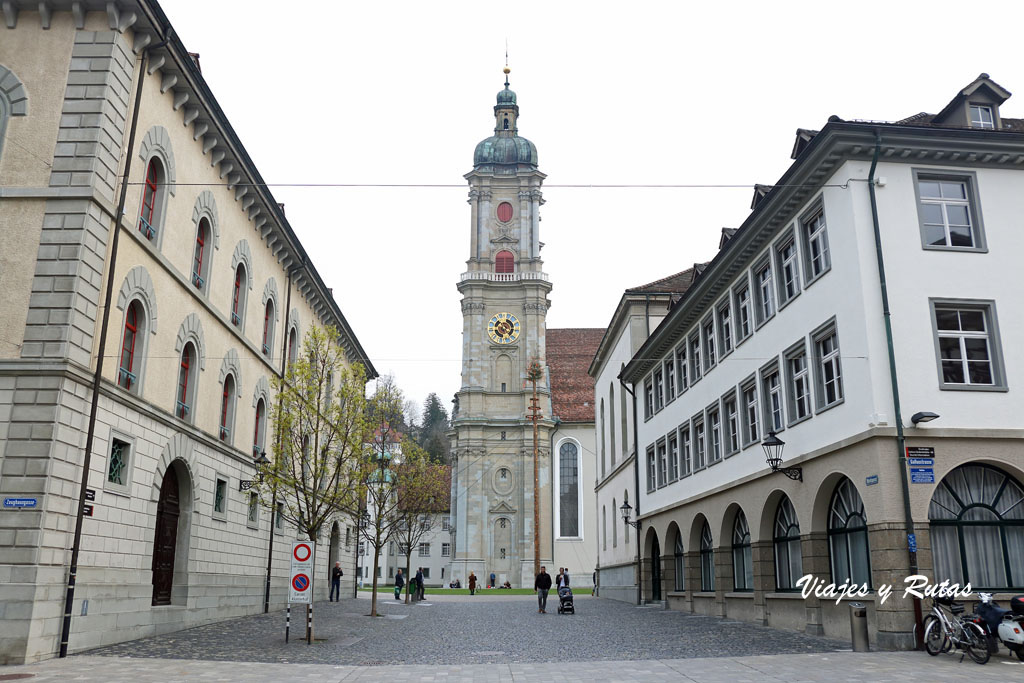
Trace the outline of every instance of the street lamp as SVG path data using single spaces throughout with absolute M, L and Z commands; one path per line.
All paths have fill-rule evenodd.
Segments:
M 620 514 L 625 524 L 631 526 L 635 529 L 639 529 L 641 523 L 638 521 L 631 521 L 630 519 L 632 508 L 628 501 L 624 501 L 620 508 Z
M 768 435 L 761 444 L 765 452 L 766 461 L 772 472 L 776 472 L 784 474 L 792 480 L 802 481 L 802 468 L 796 467 L 785 468 L 781 467 L 782 459 L 782 452 L 786 443 L 779 439 L 774 431 L 769 431 Z
M 918 412 L 912 415 L 911 420 L 912 424 L 916 426 L 920 423 L 924 423 L 929 422 L 940 417 L 941 416 L 933 412 L 921 411 L 923 412 Z
M 359 549 L 360 549 L 362 529 L 368 528 L 370 520 L 369 514 L 366 509 L 362 509 L 356 519 L 357 523 L 355 548 L 356 558 L 354 564 L 356 568 L 357 575 L 354 579 L 353 594 L 354 599 L 358 597 L 359 580 L 361 577 L 360 554 Z

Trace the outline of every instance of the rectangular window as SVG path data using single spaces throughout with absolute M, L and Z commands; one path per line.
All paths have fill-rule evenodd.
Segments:
M 275 520 L 275 528 L 279 530 L 283 529 L 284 515 L 284 503 L 279 502 L 277 505 Z
M 258 503 L 259 505 L 258 494 L 255 492 L 250 492 L 249 497 L 247 521 L 248 526 L 255 527 L 258 525 Z
M 731 352 L 733 348 L 732 319 L 732 314 L 731 303 L 727 300 L 718 308 L 719 336 L 721 355 L 724 356 Z
M 707 464 L 706 458 L 705 439 L 705 426 L 702 416 L 694 419 L 693 427 L 694 439 L 694 471 L 705 468 Z
M 351 537 L 352 527 L 347 525 L 345 533 L 345 548 L 348 549 L 351 543 Z
M 215 485 L 214 508 L 214 514 L 222 517 L 226 515 L 227 489 L 227 480 L 217 477 Z
M 648 378 L 644 384 L 644 415 L 645 419 L 650 419 L 654 412 L 654 401 L 653 382 L 651 378 Z
M 657 483 L 660 488 L 667 483 L 667 449 L 665 440 L 661 440 L 657 445 L 656 449 L 657 453 L 657 463 L 658 467 L 657 472 Z
M 722 458 L 722 441 L 721 416 L 717 402 L 707 409 L 708 437 L 708 448 L 710 465 L 719 462 Z
M 705 320 L 702 326 L 704 345 L 704 349 L 705 371 L 709 370 L 715 366 L 717 358 L 716 340 L 714 320 L 712 316 Z
M 451 527 L 450 524 L 450 516 L 442 516 L 442 531 L 449 531 Z
M 430 557 L 430 543 L 420 543 L 418 547 L 418 553 L 419 557 Z
M 817 375 L 817 396 L 816 405 L 818 409 L 829 407 L 843 400 L 843 391 L 840 356 L 837 333 L 833 324 L 829 324 L 824 330 L 814 335 L 815 358 Z
M 128 478 L 131 446 L 128 442 L 117 438 L 112 438 L 108 462 L 107 483 L 115 489 L 127 489 L 129 481 Z
M 980 204 L 977 197 L 976 178 L 973 173 L 952 174 L 932 174 L 915 170 L 916 188 L 922 244 L 925 249 L 950 249 L 983 251 L 985 247 L 980 214 Z
M 395 554 L 395 543 L 396 542 L 392 541 L 389 544 L 389 548 L 388 552 L 389 556 L 394 556 Z
M 676 348 L 676 364 L 678 375 L 678 391 L 681 395 L 689 387 L 688 367 L 688 361 L 687 346 L 685 342 Z
M 813 211 L 800 221 L 800 232 L 804 256 L 805 280 L 808 284 L 822 275 L 829 270 L 831 265 L 829 248 L 823 207 L 819 206 Z
M 779 297 L 780 305 L 787 303 L 800 293 L 800 283 L 797 259 L 797 251 L 795 241 L 791 235 L 777 246 L 776 253 L 780 277 L 779 288 Z
M 654 491 L 656 487 L 656 459 L 654 446 L 649 446 L 646 452 L 647 462 L 647 488 L 648 492 Z
M 404 543 L 398 543 L 398 555 L 405 556 L 409 555 L 408 548 L 408 544 Z
M 668 481 L 672 482 L 679 478 L 679 463 L 678 440 L 678 435 L 674 432 L 668 435 L 667 443 L 668 453 Z
M 654 409 L 656 413 L 664 407 L 664 393 L 663 370 L 659 368 L 654 371 L 653 378 L 653 391 Z
M 1000 347 L 995 322 L 994 304 L 990 302 L 965 301 L 949 302 L 932 301 L 932 315 L 938 353 L 940 389 L 1003 389 L 1006 385 L 1002 369 Z
M 670 358 L 665 361 L 664 373 L 665 381 L 665 387 L 666 403 L 673 401 L 676 395 L 676 378 L 674 358 Z
M 441 556 L 444 557 L 450 557 L 451 553 L 451 543 L 442 543 Z
M 741 386 L 742 419 L 743 439 L 743 445 L 747 446 L 758 442 L 759 436 L 758 424 L 759 420 L 758 395 L 755 378 L 751 378 Z
M 423 578 L 426 579 L 430 579 L 430 568 L 428 567 L 423 567 L 422 570 Z
M 738 339 L 743 340 L 750 336 L 752 330 L 751 311 L 750 290 L 749 285 L 745 284 L 736 291 L 737 327 Z
M 722 403 L 724 415 L 724 435 L 725 455 L 728 456 L 738 452 L 740 447 L 739 422 L 735 391 L 734 390 L 722 398 Z
M 756 320 L 758 325 L 762 324 L 773 316 L 775 312 L 775 298 L 772 268 L 770 261 L 766 261 L 755 269 L 754 276 L 756 287 L 755 293 L 756 297 Z
M 768 369 L 762 370 L 762 383 L 765 417 L 766 430 L 778 432 L 784 429 L 782 389 L 777 365 L 773 365 Z
M 788 406 L 790 425 L 805 419 L 811 415 L 811 391 L 809 371 L 806 352 L 803 341 L 797 346 L 786 353 L 786 365 L 789 404 Z
M 396 574 L 395 569 L 397 568 L 393 567 L 389 567 L 388 573 L 389 577 L 389 578 L 393 578 Z
M 702 375 L 701 356 L 701 349 L 700 336 L 699 331 L 690 339 L 689 345 L 690 357 L 690 369 L 691 383 L 695 383 L 700 380 Z
M 692 471 L 692 446 L 689 425 L 680 427 L 680 456 L 682 476 L 688 476 Z
M 363 556 L 365 555 L 366 545 L 365 541 L 360 541 L 358 547 L 358 554 L 359 556 Z
M 970 127 L 974 128 L 989 129 L 995 129 L 995 124 L 992 107 L 983 105 L 978 105 L 970 104 Z

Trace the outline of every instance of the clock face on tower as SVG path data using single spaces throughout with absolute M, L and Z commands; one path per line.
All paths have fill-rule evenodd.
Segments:
M 510 313 L 505 312 L 494 315 L 488 322 L 488 334 L 491 340 L 498 344 L 510 344 L 514 342 L 518 339 L 520 332 L 520 323 L 516 317 Z

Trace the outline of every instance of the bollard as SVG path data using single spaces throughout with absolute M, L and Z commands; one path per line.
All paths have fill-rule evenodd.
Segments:
M 854 652 L 868 652 L 869 648 L 867 615 L 867 610 L 865 604 L 858 602 L 849 602 L 850 615 L 852 646 Z

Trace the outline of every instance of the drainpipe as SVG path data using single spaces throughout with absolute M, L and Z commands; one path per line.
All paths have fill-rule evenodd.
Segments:
M 632 399 L 633 431 L 634 473 L 634 499 L 636 518 L 636 543 L 637 551 L 636 555 L 637 561 L 637 602 L 638 606 L 643 603 L 642 580 L 641 543 L 641 523 L 639 519 L 640 508 L 639 503 L 639 461 L 637 415 L 637 398 L 635 394 L 635 384 L 633 389 L 628 388 L 625 383 L 620 380 L 620 387 L 629 393 Z
M 142 51 L 138 80 L 128 139 L 127 152 L 118 205 L 115 212 L 101 328 L 97 352 L 97 360 L 92 385 L 92 395 L 86 442 L 83 460 L 71 560 L 67 587 L 58 658 L 65 658 L 67 654 L 84 516 L 84 509 L 93 448 L 105 349 L 108 331 L 122 214 L 123 215 L 131 166 L 139 111 L 146 74 L 145 69 L 149 51 L 165 46 L 174 32 L 170 28 L 164 40 Z
M 907 467 L 904 428 L 902 418 L 891 323 L 891 314 L 888 297 L 876 197 L 874 175 L 881 147 L 881 131 L 875 130 L 875 147 L 868 178 L 868 184 L 880 287 L 883 309 L 893 404 L 897 434 L 896 441 L 902 490 L 910 574 L 918 574 L 916 543 L 910 543 L 915 532 L 911 506 Z M 916 628 L 917 645 L 919 649 L 923 644 L 922 613 L 920 599 L 913 599 Z

